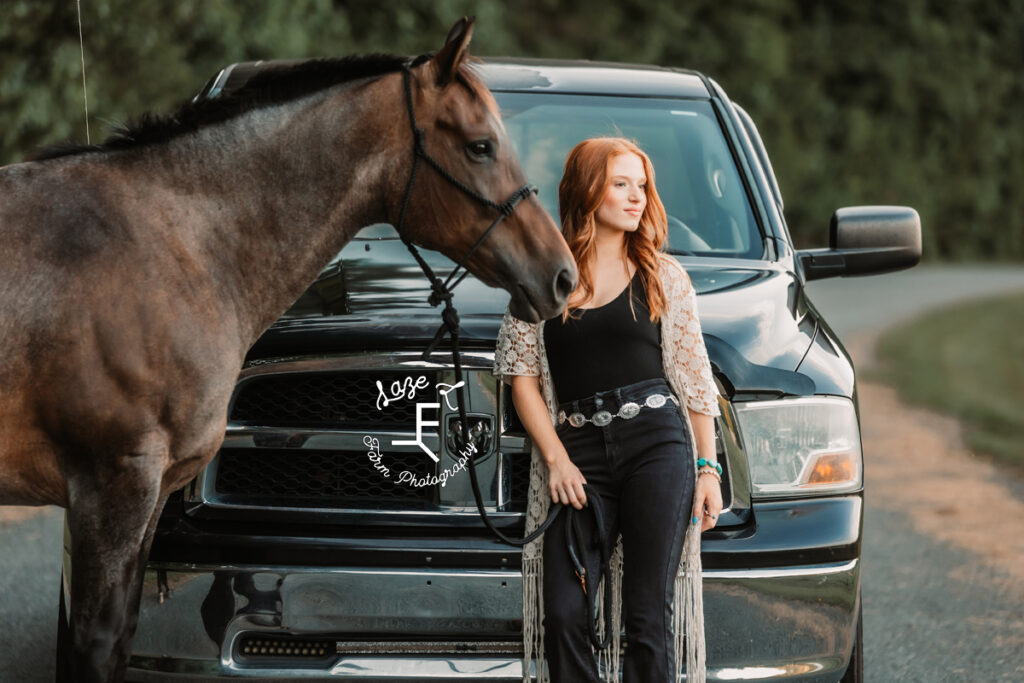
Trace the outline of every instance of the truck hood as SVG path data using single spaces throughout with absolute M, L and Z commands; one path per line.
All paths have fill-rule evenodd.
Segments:
M 397 239 L 358 239 L 351 242 L 289 310 L 251 347 L 247 360 L 366 351 L 425 349 L 441 324 L 440 309 L 428 305 L 429 282 L 403 242 Z M 795 372 L 812 343 L 818 323 L 817 312 L 806 303 L 799 281 L 783 265 L 776 262 L 678 257 L 697 290 L 700 319 L 710 359 L 730 395 L 737 391 L 778 395 L 814 394 L 815 382 L 806 374 Z M 505 291 L 487 286 L 470 274 L 454 290 L 453 302 L 460 316 L 460 344 L 466 349 L 492 349 L 510 296 Z M 443 281 L 456 264 L 438 252 L 422 251 L 425 260 Z M 433 359 L 443 363 L 447 358 L 440 352 Z M 451 352 L 446 340 L 438 349 Z

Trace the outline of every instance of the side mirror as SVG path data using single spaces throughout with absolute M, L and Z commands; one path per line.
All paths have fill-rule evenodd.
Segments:
M 912 267 L 919 262 L 922 250 L 920 217 L 914 208 L 898 206 L 859 206 L 836 209 L 830 221 L 829 249 L 810 249 L 797 251 L 796 255 L 801 263 L 806 281 L 831 277 L 883 273 Z

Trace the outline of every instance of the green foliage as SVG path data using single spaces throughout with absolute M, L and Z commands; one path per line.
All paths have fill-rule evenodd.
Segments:
M 767 145 L 787 203 L 786 216 L 798 247 L 825 246 L 828 219 L 835 207 L 858 204 L 904 204 L 916 207 L 922 216 L 925 259 L 1023 259 L 1024 255 L 1024 195 L 1015 189 L 1024 182 L 1024 129 L 1018 118 L 1024 99 L 1024 80 L 1020 76 L 1024 51 L 1024 7 L 1019 0 L 903 0 L 896 2 L 824 3 L 807 0 L 693 0 L 683 3 L 672 0 L 520 0 L 514 4 L 483 0 L 413 0 L 406 2 L 327 0 L 131 2 L 127 0 L 81 0 L 93 141 L 105 136 L 105 125 L 149 111 L 164 111 L 192 95 L 223 66 L 238 60 L 338 55 L 378 51 L 414 54 L 438 48 L 449 26 L 462 14 L 476 15 L 475 54 L 577 58 L 659 64 L 699 69 L 718 81 L 754 118 Z M 6 0 L 0 13 L 0 162 L 18 161 L 40 145 L 85 137 L 75 2 Z
M 988 453 L 1007 463 L 1024 468 L 1024 417 L 1019 409 L 1024 402 L 1024 295 L 1015 293 L 992 298 L 971 300 L 928 313 L 890 330 L 881 337 L 876 348 L 880 366 L 866 373 L 868 377 L 896 386 L 903 400 L 938 410 L 959 419 L 963 426 L 965 443 L 975 451 Z

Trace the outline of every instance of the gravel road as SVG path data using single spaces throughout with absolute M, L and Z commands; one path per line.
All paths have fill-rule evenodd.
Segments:
M 925 411 L 901 406 L 890 388 L 861 381 L 859 385 L 865 455 L 866 498 L 863 588 L 866 678 L 872 682 L 1024 682 L 1024 483 L 962 447 L 956 422 Z M 55 508 L 0 508 L 0 616 L 8 636 L 0 641 L 0 682 L 52 681 L 60 558 L 62 511 Z M 833 279 L 808 284 L 809 295 L 848 346 L 858 371 L 870 364 L 874 339 L 886 326 L 910 316 L 954 301 L 1024 289 L 1024 267 L 980 266 L 919 266 L 911 270 L 877 276 Z

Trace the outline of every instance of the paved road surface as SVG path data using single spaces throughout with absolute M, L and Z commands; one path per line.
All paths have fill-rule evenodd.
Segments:
M 999 265 L 946 265 L 942 266 L 918 265 L 912 269 L 879 275 L 837 278 L 809 282 L 807 287 L 808 295 L 826 317 L 829 323 L 845 342 L 850 334 L 876 333 L 888 326 L 933 308 L 958 301 L 1016 291 L 1024 291 L 1024 267 Z
M 878 487 L 888 485 L 883 466 L 866 465 L 868 492 L 866 497 L 864 563 L 865 666 L 868 682 L 1024 681 L 1024 588 L 1019 578 L 1000 568 L 1006 564 L 979 562 L 973 535 L 966 540 L 942 538 L 942 532 L 921 533 L 923 522 L 893 506 L 892 499 L 873 495 L 872 471 L 879 472 Z M 60 561 L 62 510 L 51 508 L 38 511 L 0 509 L 0 616 L 6 636 L 0 640 L 0 682 L 52 681 Z M 918 267 L 911 270 L 877 276 L 833 279 L 809 283 L 809 295 L 850 348 L 858 368 L 868 359 L 871 338 L 881 329 L 910 315 L 957 300 L 1014 290 L 1024 290 L 1024 267 L 975 266 Z M 1024 483 L 1004 480 L 996 471 L 988 476 L 1009 503 L 1024 505 Z M 872 458 L 873 443 L 884 444 L 886 422 L 883 416 L 876 425 L 864 423 L 865 452 Z M 1024 515 L 1019 516 L 1000 532 L 1024 538 Z M 866 386 L 862 385 L 862 411 L 865 415 Z

